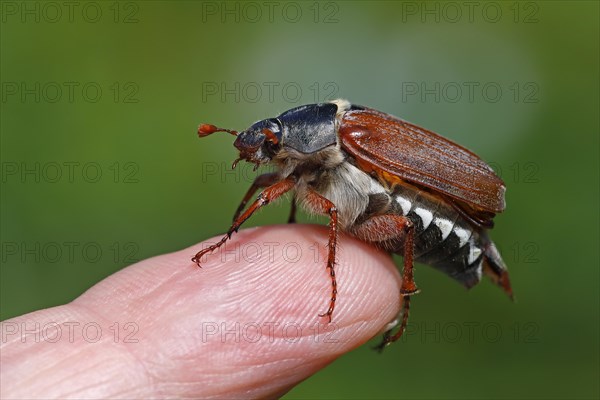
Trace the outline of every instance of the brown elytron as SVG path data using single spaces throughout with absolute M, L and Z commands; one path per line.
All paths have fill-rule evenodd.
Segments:
M 505 207 L 504 197 L 505 189 L 503 182 L 487 164 L 470 151 L 432 132 L 410 123 L 372 109 L 345 112 L 340 129 L 342 147 L 360 163 L 366 163 L 393 176 L 428 187 L 462 202 L 466 202 L 483 210 L 494 213 L 503 211 Z
M 379 349 L 400 338 L 406 326 L 411 296 L 419 291 L 414 281 L 413 265 L 415 261 L 433 266 L 468 287 L 475 285 L 484 273 L 513 297 L 506 266 L 486 232 L 492 227 L 495 214 L 504 210 L 504 184 L 487 164 L 471 152 L 434 133 L 392 116 L 366 107 L 354 106 L 342 99 L 331 102 L 298 107 L 273 118 L 257 122 L 246 131 L 239 133 L 206 124 L 199 127 L 199 136 L 206 136 L 221 130 L 237 136 L 235 146 L 240 150 L 240 158 L 258 165 L 272 162 L 279 168 L 278 172 L 260 175 L 247 192 L 235 214 L 233 224 L 221 241 L 197 254 L 193 259 L 197 264 L 203 255 L 218 248 L 259 208 L 275 200 L 290 190 L 295 190 L 290 221 L 294 221 L 296 198 L 312 212 L 330 217 L 327 268 L 331 278 L 331 296 L 325 316 L 331 321 L 337 298 L 337 283 L 334 269 L 338 229 L 388 251 L 400 254 L 404 259 L 402 287 L 403 302 L 401 324 L 396 335 L 387 330 Z M 265 188 L 254 202 L 243 212 L 246 205 L 259 188 Z

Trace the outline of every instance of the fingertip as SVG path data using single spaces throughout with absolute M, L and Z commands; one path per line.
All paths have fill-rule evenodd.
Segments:
M 324 226 L 303 224 L 287 224 L 241 230 L 229 243 L 228 247 L 206 257 L 203 271 L 210 275 L 210 281 L 216 285 L 222 294 L 223 308 L 239 308 L 243 299 L 246 305 L 253 305 L 251 313 L 254 319 L 278 319 L 325 325 L 329 322 L 326 314 L 332 294 L 331 272 L 327 269 L 328 247 L 328 228 Z M 401 300 L 400 295 L 401 277 L 390 255 L 365 242 L 344 234 L 339 234 L 335 260 L 336 300 L 331 322 L 340 335 L 339 346 L 325 346 L 317 350 L 345 352 L 366 342 L 397 316 Z M 188 255 L 195 251 L 185 250 Z
M 345 353 L 363 344 L 380 332 L 383 327 L 397 315 L 400 302 L 400 276 L 390 256 L 368 244 L 346 235 L 339 234 L 336 256 L 335 273 L 337 294 L 331 322 L 319 315 L 327 311 L 332 295 L 331 275 L 327 267 L 328 227 L 300 224 L 241 229 L 221 248 L 203 257 L 200 269 L 191 259 L 198 251 L 218 241 L 217 237 L 177 252 L 145 260 L 124 270 L 91 289 L 80 301 L 92 308 L 103 307 L 99 312 L 127 320 L 134 320 L 139 326 L 140 345 L 129 350 L 141 359 L 167 356 L 175 361 L 152 372 L 168 382 L 184 379 L 192 382 L 183 394 L 204 397 L 215 395 L 238 397 L 245 394 L 254 397 L 265 397 L 284 392 Z M 230 376 L 238 377 L 235 391 L 231 391 Z M 205 377 L 210 369 L 210 383 Z
M 214 343 L 229 355 L 232 365 L 254 365 L 256 374 L 249 378 L 248 386 L 258 390 L 257 395 L 261 397 L 284 391 L 318 371 L 341 355 L 364 344 L 379 333 L 388 323 L 396 318 L 400 307 L 400 275 L 390 255 L 366 243 L 344 234 L 339 235 L 336 253 L 335 273 L 337 294 L 331 323 L 326 314 L 332 294 L 331 274 L 327 269 L 328 244 L 328 228 L 322 226 L 298 224 L 263 227 L 244 230 L 232 239 L 235 243 L 221 259 L 222 253 L 208 258 L 204 267 L 213 271 L 221 298 L 219 317 L 213 321 L 219 327 Z M 267 376 L 275 391 L 264 392 L 257 383 Z M 225 331 L 241 327 L 241 335 L 235 339 Z M 251 327 L 252 333 L 244 332 L 244 327 Z
M 336 285 L 335 307 L 330 325 L 326 314 L 332 295 L 332 284 L 331 273 L 327 268 L 328 246 L 328 229 L 322 226 L 299 224 L 262 227 L 243 230 L 233 238 L 228 248 L 208 257 L 203 265 L 206 272 L 214 279 L 223 300 L 221 306 L 224 310 L 237 309 L 238 314 L 256 321 L 282 321 L 307 326 L 328 327 L 328 331 L 335 330 L 337 340 L 333 343 L 312 348 L 313 354 L 321 353 L 330 355 L 341 354 L 361 345 L 378 333 L 387 323 L 395 318 L 399 310 L 401 280 L 397 269 L 389 255 L 366 243 L 344 234 L 339 235 L 334 270 Z

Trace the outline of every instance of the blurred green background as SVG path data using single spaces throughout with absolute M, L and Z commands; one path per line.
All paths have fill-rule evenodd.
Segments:
M 222 232 L 255 173 L 246 167 L 231 173 L 228 168 L 236 154 L 226 133 L 198 141 L 194 130 L 201 121 L 239 129 L 298 105 L 340 97 L 396 115 L 440 133 L 475 151 L 494 166 L 507 184 L 507 211 L 498 217 L 492 235 L 507 260 L 518 302 L 513 303 L 487 281 L 468 292 L 429 267 L 418 266 L 417 279 L 423 291 L 413 303 L 410 328 L 403 341 L 379 356 L 364 345 L 290 391 L 286 398 L 599 398 L 599 210 L 599 43 L 598 2 L 299 2 L 79 2 L 71 9 L 61 2 L 6 2 L 2 2 L 1 59 L 2 251 L 0 313 L 2 319 L 70 301 L 98 281 L 136 260 L 179 249 Z M 246 226 L 284 223 L 289 207 L 283 205 L 258 214 Z

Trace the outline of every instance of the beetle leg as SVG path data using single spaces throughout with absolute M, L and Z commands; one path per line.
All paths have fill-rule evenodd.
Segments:
M 353 229 L 353 234 L 358 237 L 366 239 L 371 242 L 377 242 L 395 239 L 402 234 L 404 238 L 404 249 L 403 258 L 404 264 L 401 291 L 403 297 L 401 315 L 402 315 L 401 324 L 398 331 L 392 336 L 391 329 L 385 332 L 382 343 L 375 348 L 380 351 L 387 345 L 400 339 L 405 330 L 408 321 L 410 305 L 410 296 L 419 292 L 414 280 L 413 263 L 414 241 L 414 226 L 410 220 L 404 216 L 388 214 L 375 216 L 368 219 Z
M 290 214 L 288 219 L 288 223 L 296 223 L 297 200 L 296 197 L 295 192 L 292 198 Z
M 334 266 L 335 264 L 335 256 L 337 243 L 338 223 L 338 210 L 332 202 L 313 190 L 309 189 L 306 196 L 306 201 L 310 203 L 315 209 L 315 211 L 325 214 L 328 214 L 330 218 L 329 225 L 328 253 L 327 266 L 331 279 L 331 286 L 332 288 L 329 306 L 326 312 L 318 315 L 321 317 L 328 317 L 329 322 L 331 322 L 337 296 L 337 284 Z
M 259 188 L 265 188 L 274 184 L 279 180 L 279 175 L 276 173 L 267 173 L 257 176 L 243 198 L 235 213 L 233 217 L 233 221 L 235 222 L 243 211 L 245 207 L 248 202 Z
M 402 308 L 397 317 L 393 322 L 390 328 L 383 333 L 383 337 L 381 342 L 373 348 L 379 352 L 382 352 L 384 348 L 393 343 L 401 338 L 406 328 L 408 322 L 410 306 L 410 295 L 404 295 L 403 297 Z M 397 326 L 398 320 L 401 316 L 400 326 L 397 332 L 392 335 L 392 330 Z
M 410 220 L 404 217 L 400 217 L 404 220 L 403 225 L 405 235 L 403 259 L 404 259 L 403 277 L 401 289 L 401 293 L 406 297 L 415 294 L 419 291 L 414 281 L 413 265 L 414 247 L 414 226 Z
M 218 242 L 198 252 L 191 260 L 200 266 L 200 260 L 203 255 L 210 253 L 224 244 L 231 236 L 235 232 L 237 232 L 241 225 L 257 210 L 275 200 L 290 190 L 295 186 L 296 182 L 293 177 L 289 177 L 268 187 L 260 193 L 258 197 L 242 215 L 236 218 L 224 237 Z

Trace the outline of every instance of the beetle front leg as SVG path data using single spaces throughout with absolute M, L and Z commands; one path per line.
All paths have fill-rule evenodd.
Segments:
M 265 188 L 275 184 L 279 181 L 279 175 L 276 173 L 264 173 L 255 178 L 255 179 L 243 198 L 235 213 L 233 217 L 233 221 L 235 222 L 243 211 L 245 207 L 248 202 L 256 192 L 259 188 Z
M 241 225 L 257 210 L 275 200 L 293 188 L 297 181 L 291 176 L 268 187 L 260 193 L 258 197 L 244 213 L 235 220 L 225 236 L 218 242 L 198 252 L 191 260 L 200 266 L 200 260 L 202 256 L 215 250 L 224 244 L 231 236 L 235 232 L 237 232 Z
M 419 292 L 414 280 L 413 264 L 414 242 L 414 225 L 409 219 L 403 216 L 390 214 L 371 217 L 353 229 L 353 234 L 358 237 L 367 239 L 372 242 L 378 242 L 396 239 L 400 236 L 404 236 L 404 246 L 403 259 L 404 263 L 401 290 L 403 300 L 401 313 L 402 317 L 401 324 L 398 331 L 392 336 L 391 329 L 385 332 L 382 343 L 375 348 L 380 351 L 388 345 L 400 339 L 405 330 L 408 321 L 410 305 L 410 296 Z
M 334 266 L 335 264 L 335 256 L 337 243 L 338 223 L 338 210 L 332 202 L 313 190 L 309 189 L 306 196 L 306 201 L 312 205 L 316 212 L 329 215 L 330 219 L 329 224 L 329 229 L 328 250 L 327 269 L 330 273 L 332 290 L 329 307 L 325 313 L 318 315 L 321 317 L 328 317 L 330 323 L 331 322 L 337 296 L 337 284 Z

